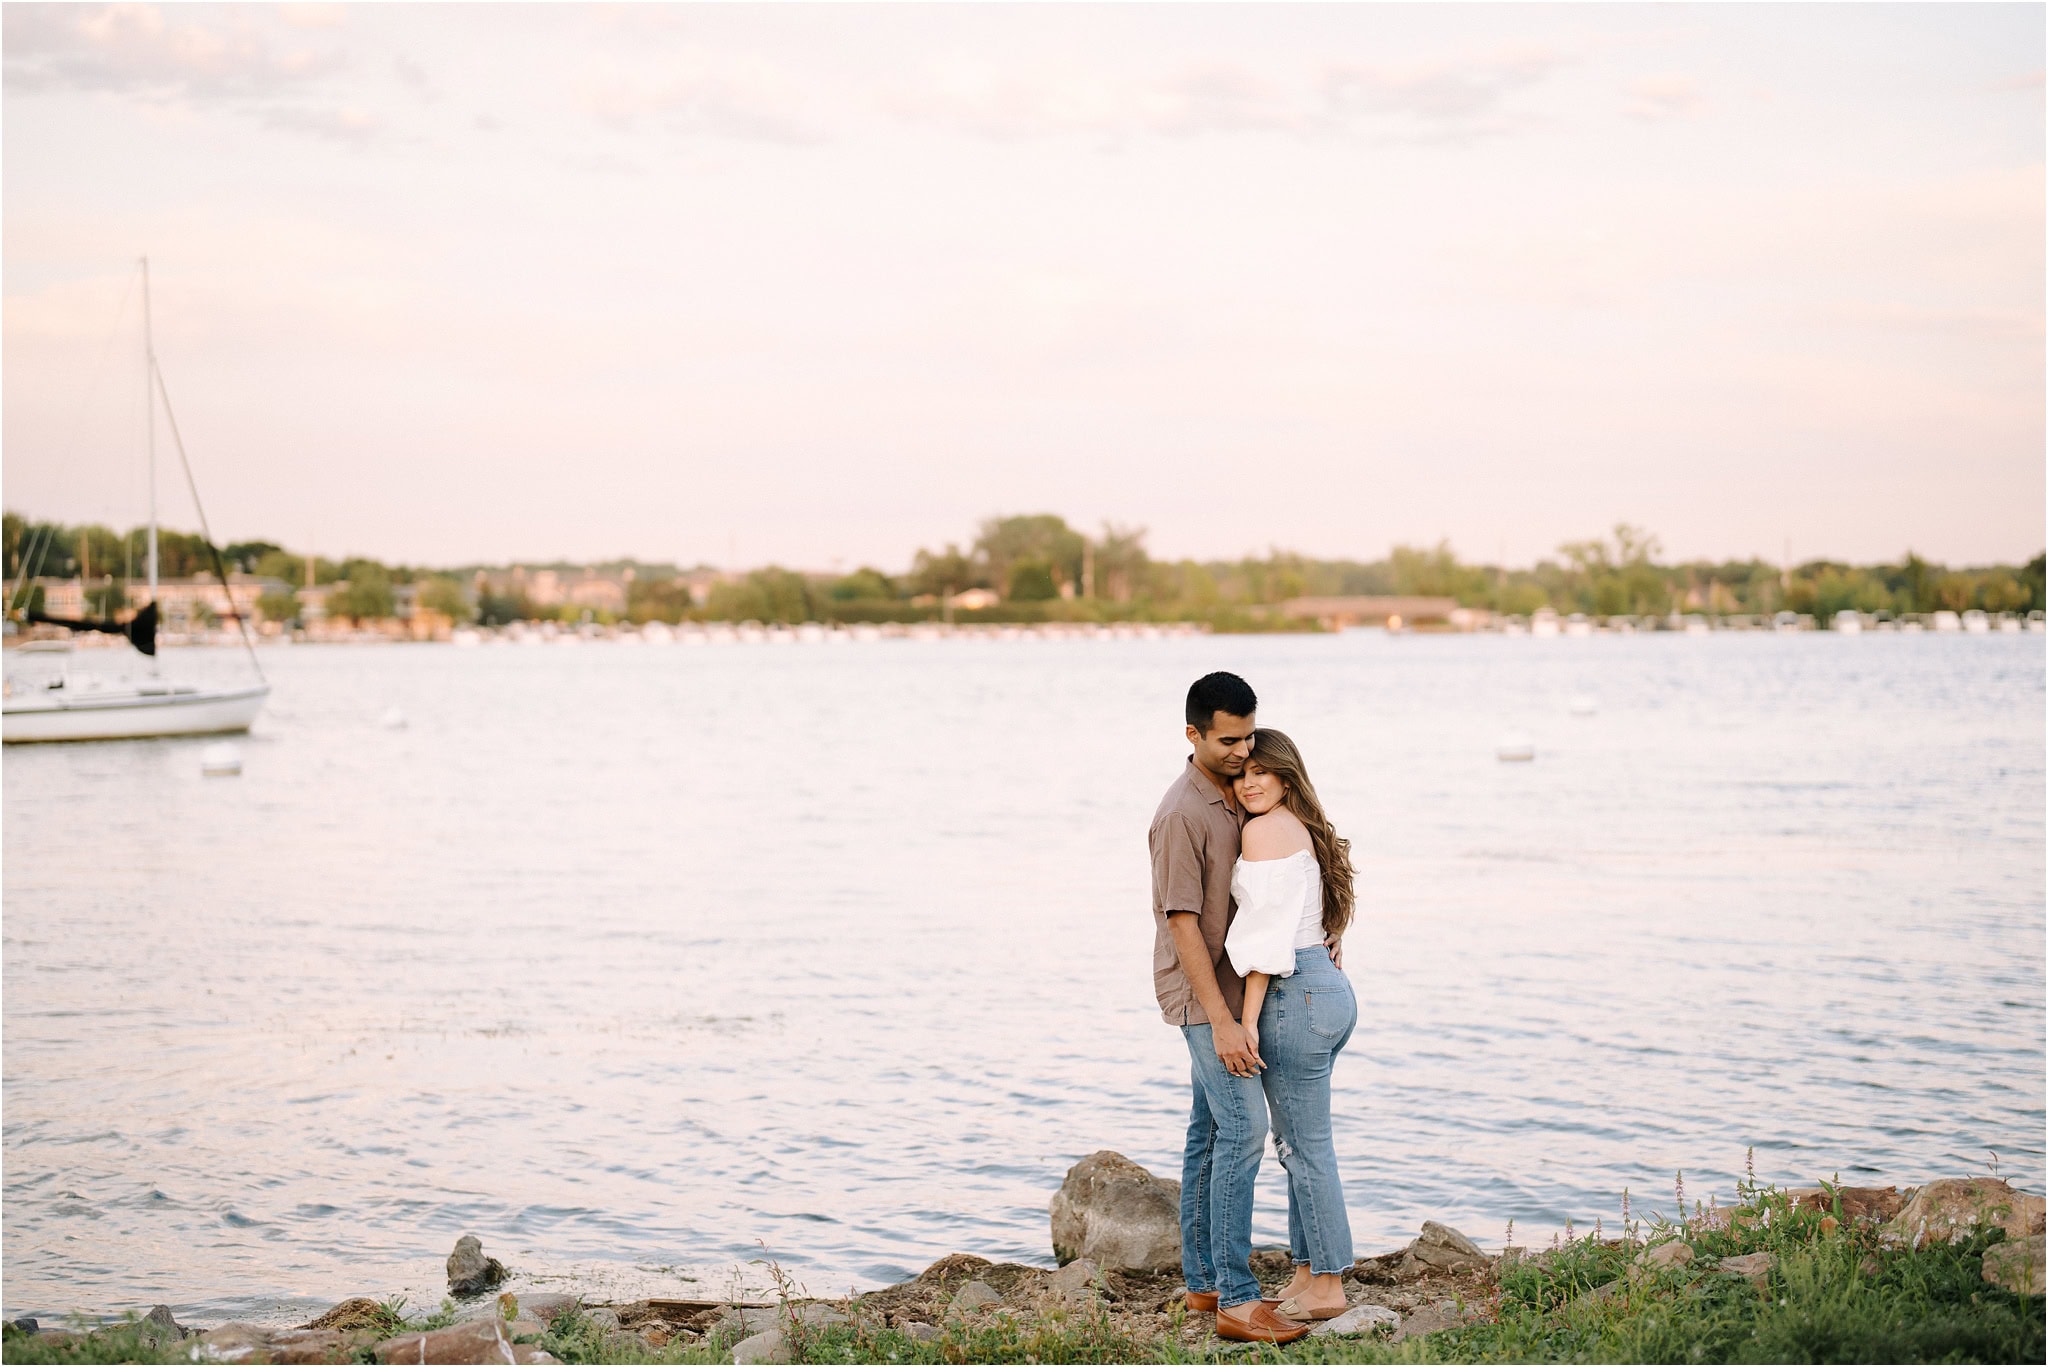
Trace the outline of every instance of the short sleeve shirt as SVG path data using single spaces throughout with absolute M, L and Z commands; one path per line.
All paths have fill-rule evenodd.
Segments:
M 1155 991 L 1165 1021 L 1179 1026 L 1210 1023 L 1181 965 L 1168 922 L 1170 913 L 1184 912 L 1196 914 L 1218 986 L 1233 1019 L 1242 1013 L 1244 984 L 1225 954 L 1225 941 L 1234 909 L 1230 887 L 1240 847 L 1241 811 L 1190 758 L 1183 772 L 1166 793 L 1152 821 L 1148 837 L 1152 871 L 1152 908 L 1155 921 L 1153 968 Z

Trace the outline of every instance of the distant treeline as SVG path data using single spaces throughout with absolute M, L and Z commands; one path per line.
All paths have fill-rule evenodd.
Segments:
M 1522 569 L 1463 562 L 1446 543 L 1430 548 L 1397 546 L 1382 560 L 1322 560 L 1282 550 L 1236 560 L 1159 560 L 1147 554 L 1144 529 L 1107 525 L 1091 536 L 1052 514 L 987 519 L 969 543 L 919 550 L 907 570 L 894 575 L 869 566 L 834 576 L 770 566 L 740 574 L 635 561 L 429 568 L 307 556 L 267 541 L 235 542 L 220 548 L 231 569 L 278 580 L 258 610 L 278 622 L 299 617 L 298 589 L 323 585 L 325 615 L 363 620 L 391 616 L 401 602 L 464 622 L 563 619 L 826 621 L 911 620 L 953 612 L 963 620 L 1200 620 L 1229 630 L 1286 625 L 1277 606 L 1303 596 L 1406 595 L 1449 598 L 1466 607 L 1523 615 L 1544 608 L 1600 616 L 1772 614 L 1786 609 L 1826 620 L 1842 610 L 1899 614 L 1977 608 L 1996 613 L 2048 608 L 2043 555 L 2023 564 L 1950 568 L 1907 553 L 1894 563 L 1858 566 L 1820 559 L 1789 568 L 1760 560 L 1660 562 L 1656 538 L 1624 524 L 1609 538 L 1564 543 L 1555 556 Z M 121 603 L 120 586 L 143 575 L 146 531 L 34 522 L 10 511 L 4 517 L 5 564 L 10 587 L 23 577 L 86 578 L 106 611 Z M 535 601 L 528 587 L 541 571 L 616 584 L 617 609 Z M 197 535 L 163 530 L 159 535 L 160 573 L 167 578 L 210 574 L 211 558 Z

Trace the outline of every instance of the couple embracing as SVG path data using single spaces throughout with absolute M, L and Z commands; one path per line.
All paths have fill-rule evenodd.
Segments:
M 1215 1313 L 1217 1336 L 1242 1341 L 1289 1343 L 1346 1308 L 1341 1276 L 1354 1259 L 1329 1118 L 1331 1069 L 1356 1022 L 1356 1000 L 1341 967 L 1341 937 L 1352 913 L 1354 896 L 1349 847 L 1326 820 L 1294 743 L 1277 731 L 1255 728 L 1256 694 L 1238 675 L 1218 672 L 1197 680 L 1186 696 L 1186 734 L 1194 753 L 1158 808 L 1149 831 L 1155 924 L 1154 982 L 1163 1017 L 1182 1029 L 1192 1061 L 1192 1105 L 1182 1173 L 1181 1244 L 1189 1310 Z M 1292 1280 L 1278 1297 L 1264 1298 L 1249 1265 L 1255 1179 L 1262 1159 L 1269 1118 L 1278 1157 L 1287 1174 Z

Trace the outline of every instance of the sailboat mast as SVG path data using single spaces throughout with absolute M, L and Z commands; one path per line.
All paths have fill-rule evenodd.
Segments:
M 148 261 L 146 256 L 141 259 L 143 309 L 145 325 L 145 394 L 149 497 L 149 523 L 147 547 L 147 572 L 150 602 L 155 603 L 158 595 L 158 518 L 156 500 L 154 438 L 154 386 L 155 366 L 150 306 Z

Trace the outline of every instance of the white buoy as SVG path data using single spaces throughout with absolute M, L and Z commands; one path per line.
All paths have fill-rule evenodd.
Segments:
M 386 710 L 380 718 L 380 724 L 386 729 L 404 729 L 408 723 L 405 714 L 395 706 Z
M 202 752 L 201 759 L 202 773 L 207 776 L 235 776 L 241 773 L 242 761 L 239 749 L 233 744 L 224 742 L 207 745 Z
M 1530 762 L 1535 758 L 1535 747 L 1532 739 L 1518 734 L 1511 734 L 1502 738 L 1497 747 L 1497 758 L 1504 762 Z
M 1598 709 L 1597 701 L 1593 696 L 1586 694 L 1579 694 L 1570 699 L 1569 708 L 1571 715 L 1578 717 L 1589 717 L 1595 715 Z

